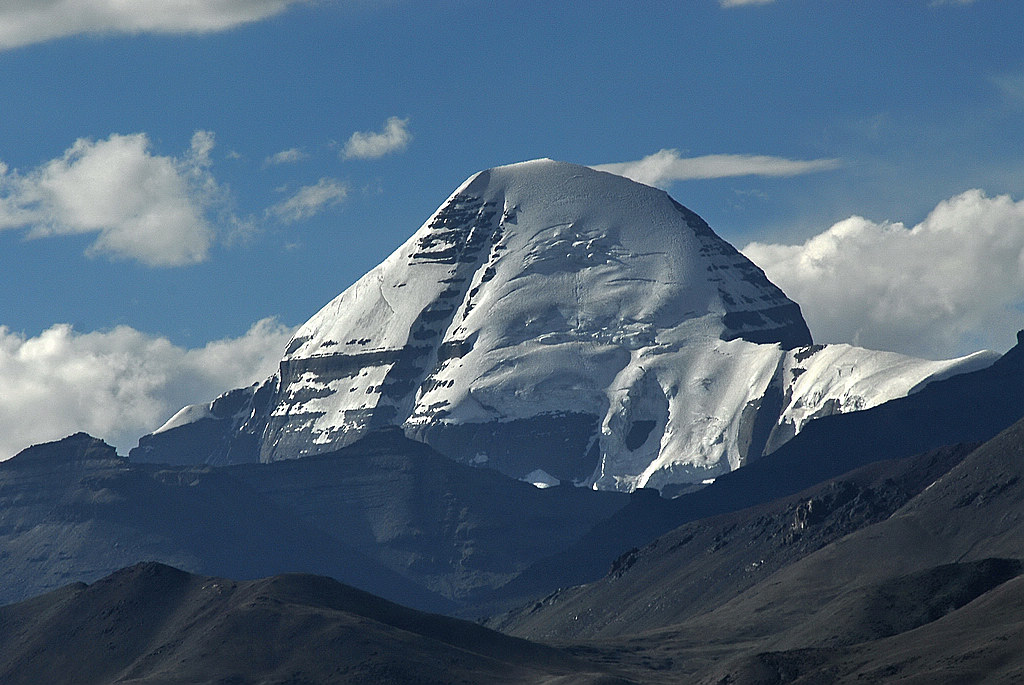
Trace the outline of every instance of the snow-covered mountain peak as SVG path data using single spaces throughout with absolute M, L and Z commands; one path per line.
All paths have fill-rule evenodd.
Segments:
M 907 393 L 933 377 L 991 362 L 990 357 L 930 363 L 846 346 L 814 347 L 798 306 L 700 218 L 660 190 L 587 167 L 544 159 L 490 169 L 469 177 L 402 246 L 302 325 L 289 344 L 277 375 L 262 386 L 228 393 L 207 407 L 186 408 L 140 446 L 132 458 L 160 458 L 160 442 L 215 443 L 205 460 L 282 459 L 328 451 L 349 444 L 371 430 L 394 425 L 459 461 L 495 468 L 519 479 L 543 472 L 548 479 L 618 489 L 701 482 L 738 466 L 789 438 L 814 416 L 866 407 Z
M 810 336 L 796 306 L 750 262 L 712 232 L 697 215 L 677 204 L 665 192 L 611 174 L 553 160 L 537 160 L 482 171 L 469 178 L 402 247 L 302 327 L 289 347 L 289 359 L 338 352 L 338 345 L 364 351 L 408 345 L 410 334 L 426 341 L 429 330 L 452 342 L 475 333 L 500 347 L 530 339 L 604 339 L 650 344 L 655 333 L 693 320 L 691 334 L 782 343 L 788 348 L 810 343 Z

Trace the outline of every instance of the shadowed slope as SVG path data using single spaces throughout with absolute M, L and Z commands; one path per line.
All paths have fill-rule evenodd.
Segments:
M 709 684 L 752 685 L 770 682 L 802 684 L 819 683 L 882 683 L 897 682 L 907 684 L 996 682 L 1016 685 L 1024 680 L 1024 579 L 1017 577 L 995 587 L 954 611 L 947 606 L 938 619 L 889 637 L 867 640 L 845 647 L 807 648 L 754 654 L 733 660 L 705 680 Z M 917 580 L 922 574 L 916 574 L 908 580 Z M 1006 564 L 992 559 L 991 565 Z M 947 573 L 947 566 L 939 569 Z
M 624 493 L 604 492 L 564 485 L 543 490 L 491 470 L 471 467 L 447 459 L 427 445 L 405 438 L 398 428 L 371 433 L 357 443 L 329 454 L 259 465 L 241 465 L 227 468 L 232 476 L 341 541 L 425 587 L 458 602 L 472 602 L 503 585 L 536 562 L 557 553 L 624 506 L 631 498 Z
M 168 467 L 151 464 L 136 465 L 118 457 L 112 447 L 83 433 L 59 441 L 29 448 L 0 466 L 0 602 L 16 601 L 76 581 L 92 581 L 127 565 L 151 559 L 174 564 L 193 571 L 249 579 L 290 570 L 331 575 L 413 606 L 445 611 L 452 605 L 317 528 L 290 509 L 269 499 L 226 472 L 208 467 Z
M 605 577 L 588 585 L 562 590 L 522 610 L 491 621 L 490 626 L 530 639 L 567 640 L 620 637 L 675 624 L 719 606 L 788 565 L 854 531 L 883 520 L 962 460 L 971 450 L 967 445 L 930 452 L 914 458 L 877 462 L 792 496 L 742 511 L 687 523 L 643 548 L 634 548 L 614 561 Z
M 502 586 L 536 561 L 557 553 L 629 502 L 629 495 L 564 486 L 541 489 L 491 470 L 474 468 L 451 461 L 395 430 L 373 434 L 338 452 L 299 460 L 224 468 L 134 464 L 117 456 L 112 447 L 83 434 L 28 449 L 0 467 L 0 601 L 16 601 L 73 581 L 91 581 L 117 569 L 140 561 L 157 560 L 195 572 L 246 579 L 293 571 L 330 575 L 414 608 L 448 612 Z
M 640 552 L 622 577 L 630 582 L 629 603 L 615 611 L 627 616 L 633 607 L 647 607 L 652 619 L 638 625 L 647 632 L 631 632 L 629 623 L 608 616 L 606 590 L 613 578 L 596 585 L 596 601 L 587 606 L 586 587 L 567 597 L 580 619 L 590 610 L 602 620 L 595 623 L 604 639 L 593 639 L 574 648 L 582 655 L 642 671 L 657 663 L 665 670 L 665 682 L 705 679 L 710 683 L 854 682 L 858 676 L 873 682 L 895 682 L 904 679 L 973 682 L 991 673 L 996 681 L 1013 682 L 1024 670 L 1018 615 L 1011 608 L 1021 604 L 1020 574 L 1024 547 L 1024 421 L 1019 422 L 972 452 L 892 514 L 782 566 L 754 584 L 735 579 L 732 584 L 743 591 L 731 598 L 721 592 L 710 607 L 691 600 L 689 610 L 657 614 L 658 605 L 687 603 L 676 598 L 671 576 L 665 576 L 673 552 L 678 556 L 690 541 L 676 537 L 703 522 L 684 527 Z M 761 517 L 741 516 L 735 531 L 725 527 L 695 550 L 696 557 L 732 556 L 753 542 L 737 532 L 757 525 Z M 536 635 L 546 607 L 537 609 L 532 628 L 521 633 Z M 792 522 L 812 522 L 813 507 Z M 734 566 L 734 575 L 753 571 Z M 700 561 L 691 569 L 699 575 Z M 666 564 L 657 555 L 669 554 Z
M 470 623 L 413 611 L 320 576 L 288 575 L 250 581 L 235 581 L 191 575 L 164 565 L 149 563 L 127 568 L 88 586 L 77 584 L 19 604 L 0 608 L 0 681 L 7 683 L 226 683 L 230 682 L 375 683 L 574 683 L 623 682 L 557 650 L 501 635 Z

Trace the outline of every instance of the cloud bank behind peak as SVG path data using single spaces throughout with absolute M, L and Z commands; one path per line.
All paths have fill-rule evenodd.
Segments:
M 909 228 L 900 222 L 878 222 L 852 215 L 798 245 L 751 243 L 741 251 L 764 270 L 769 278 L 800 304 L 816 342 L 848 342 L 871 348 L 890 350 L 932 358 L 950 357 L 984 348 L 1004 350 L 1013 344 L 1015 332 L 1024 327 L 1024 201 L 1013 201 L 1009 195 L 990 197 L 976 188 L 940 202 L 921 223 Z

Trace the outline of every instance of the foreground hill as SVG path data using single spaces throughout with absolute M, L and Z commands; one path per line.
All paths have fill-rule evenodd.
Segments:
M 189 683 L 438 683 L 617 683 L 625 681 L 558 650 L 503 635 L 470 623 L 407 609 L 323 577 L 294 574 L 243 582 L 193 575 L 160 564 L 144 563 L 119 571 L 90 585 L 75 584 L 18 604 L 0 607 L 0 681 L 9 685 L 49 683 L 104 684 L 118 682 L 146 684 Z
M 916 629 L 839 648 L 820 648 L 762 653 L 738 659 L 704 681 L 708 683 L 732 683 L 742 685 L 767 682 L 792 683 L 840 682 L 897 682 L 909 684 L 944 683 L 1004 683 L 1008 685 L 1024 682 L 1024 578 L 1017 576 L 999 585 L 954 612 L 947 606 L 923 603 L 912 610 L 930 612 L 941 617 Z M 889 595 L 937 576 L 956 574 L 966 581 L 967 588 L 979 577 L 990 584 L 1003 578 L 984 575 L 989 570 L 976 563 L 940 567 L 932 574 L 915 574 L 901 579 L 889 591 Z M 941 600 L 953 594 L 940 585 Z M 968 567 L 969 575 L 959 572 L 963 566 Z M 927 583 L 925 589 L 934 589 L 934 583 Z

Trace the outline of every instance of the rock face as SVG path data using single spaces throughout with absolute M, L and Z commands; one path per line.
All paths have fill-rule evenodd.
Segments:
M 28 466 L 35 464 L 59 465 L 70 464 L 98 463 L 102 462 L 121 463 L 125 461 L 117 455 L 115 448 L 106 443 L 83 432 L 78 432 L 61 440 L 31 446 L 23 450 L 9 460 L 7 465 Z
M 545 477 L 601 488 L 626 490 L 701 482 L 733 469 L 783 443 L 814 416 L 863 408 L 909 393 L 931 379 L 992 363 L 986 354 L 940 363 L 844 346 L 814 347 L 798 306 L 700 218 L 661 191 L 621 177 L 570 164 L 539 160 L 483 171 L 468 179 L 405 244 L 300 327 L 284 354 L 279 373 L 261 385 L 228 393 L 209 405 L 186 407 L 130 454 L 136 460 L 226 463 L 287 459 L 335 450 L 376 429 L 393 425 L 458 461 L 495 468 L 518 479 L 542 471 Z

